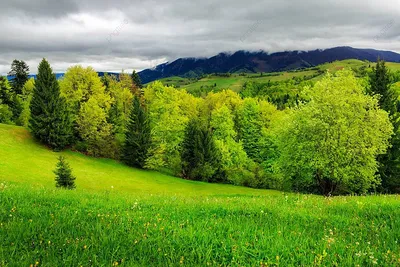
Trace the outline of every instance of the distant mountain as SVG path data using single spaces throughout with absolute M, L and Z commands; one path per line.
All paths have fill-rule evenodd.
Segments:
M 173 76 L 190 77 L 196 77 L 203 74 L 235 72 L 273 72 L 297 69 L 302 68 L 306 68 L 337 60 L 353 59 L 366 60 L 373 62 L 379 57 L 389 62 L 400 62 L 400 54 L 389 51 L 383 51 L 371 49 L 360 49 L 349 47 L 337 47 L 329 49 L 308 51 L 291 51 L 279 52 L 270 54 L 263 51 L 256 52 L 238 51 L 232 54 L 226 53 L 221 53 L 215 56 L 208 58 L 181 58 L 174 61 L 161 64 L 152 69 L 144 70 L 138 73 L 143 83 L 147 83 L 159 79 Z
M 119 76 L 119 73 L 111 72 L 97 72 L 97 73 L 99 77 L 103 77 L 105 73 L 110 74 L 108 75 L 113 75 L 117 77 Z M 55 73 L 56 77 L 57 81 L 58 80 L 64 77 L 65 73 Z M 28 78 L 32 78 L 36 79 L 37 74 L 32 74 L 28 75 Z M 8 74 L 7 79 L 9 80 L 11 80 L 15 77 L 13 76 L 9 76 Z

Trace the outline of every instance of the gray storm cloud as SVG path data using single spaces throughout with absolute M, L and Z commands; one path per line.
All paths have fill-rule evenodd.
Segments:
M 400 6 L 397 0 L 367 1 L 319 1 L 315 0 L 247 1 L 160 1 L 156 0 L 142 1 L 114 0 L 81 1 L 21 0 L 7 1 L 1 0 L 0 22 L 2 33 L 0 44 L 0 74 L 8 73 L 12 59 L 21 59 L 26 61 L 34 74 L 41 58 L 46 57 L 57 72 L 65 71 L 69 66 L 77 64 L 90 65 L 100 71 L 139 70 L 152 67 L 160 63 L 182 57 L 208 57 L 224 51 L 249 50 L 264 50 L 268 52 L 287 50 L 306 50 L 346 45 L 361 48 L 374 48 L 400 52 Z

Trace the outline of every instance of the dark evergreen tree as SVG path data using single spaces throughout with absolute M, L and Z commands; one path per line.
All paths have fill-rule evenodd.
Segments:
M 13 92 L 16 94 L 22 94 L 23 92 L 23 88 L 28 79 L 29 72 L 29 68 L 27 64 L 24 61 L 15 59 L 12 63 L 11 67 L 11 71 L 7 74 L 13 77 L 11 81 Z
M 380 164 L 379 170 L 379 174 L 382 180 L 382 189 L 386 192 L 400 192 L 400 134 L 399 130 L 400 124 L 398 93 L 392 90 L 391 91 L 390 72 L 385 65 L 385 61 L 378 59 L 376 66 L 370 75 L 371 92 L 373 95 L 377 94 L 380 96 L 379 103 L 382 109 L 386 110 L 389 113 L 391 121 L 394 127 L 394 134 L 391 140 L 391 147 L 389 147 L 387 153 L 378 157 L 378 160 Z
M 63 156 L 60 156 L 57 163 L 56 168 L 54 172 L 56 176 L 55 180 L 56 182 L 56 187 L 59 187 L 69 189 L 73 189 L 77 186 L 75 186 L 75 182 L 76 178 L 72 175 L 72 170 L 69 165 L 68 163 Z
M 385 64 L 385 61 L 378 59 L 377 63 L 370 74 L 370 78 L 371 92 L 376 95 L 380 95 L 379 103 L 382 109 L 386 110 L 392 114 L 394 111 L 391 106 L 393 102 L 392 97 L 390 91 L 390 74 L 388 69 Z
M 122 153 L 122 158 L 123 162 L 130 166 L 135 167 L 144 168 L 146 160 L 148 156 L 148 151 L 151 144 L 151 131 L 149 119 L 145 108 L 141 105 L 139 97 L 136 96 L 134 99 L 125 137 L 125 141 Z
M 212 134 L 211 130 L 205 127 L 202 127 L 200 123 L 196 120 L 191 120 L 187 126 L 184 140 L 182 146 L 181 160 L 182 162 L 182 174 L 186 179 L 199 180 L 213 182 L 218 180 L 217 176 L 219 157 Z
M 72 133 L 72 126 L 69 111 L 65 99 L 60 94 L 60 88 L 55 76 L 48 62 L 44 58 L 38 68 L 38 73 L 34 88 L 32 100 L 30 104 L 31 116 L 29 122 L 29 126 L 34 136 L 43 143 L 48 145 L 55 150 L 59 150 L 64 148 L 70 144 Z
M 136 87 L 137 85 L 137 88 L 141 89 L 143 87 L 140 77 L 136 72 L 134 69 L 131 75 L 132 80 L 135 85 Z
M 11 110 L 13 114 L 12 119 L 16 123 L 23 110 L 23 103 L 20 95 L 13 93 L 12 96 L 11 101 L 9 105 Z

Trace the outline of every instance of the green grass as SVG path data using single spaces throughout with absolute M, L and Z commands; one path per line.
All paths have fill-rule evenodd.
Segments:
M 0 124 L 0 266 L 113 266 L 117 265 L 125 266 L 400 266 L 400 196 L 370 196 L 326 198 L 319 196 L 281 193 L 276 191 L 256 190 L 240 187 L 190 182 L 154 172 L 140 171 L 126 167 L 114 161 L 90 158 L 70 151 L 64 153 L 77 175 L 77 189 L 72 191 L 55 189 L 52 171 L 59 153 L 55 153 L 35 143 L 24 128 Z
M 36 143 L 31 137 L 28 131 L 22 127 L 0 124 L 0 180 L 36 185 L 42 185 L 52 189 L 55 185 L 53 172 L 59 155 L 64 155 L 71 166 L 77 179 L 76 183 L 78 188 L 94 191 L 101 191 L 108 190 L 112 187 L 120 192 L 133 194 L 142 193 L 162 193 L 167 192 L 171 194 L 189 195 L 230 194 L 269 194 L 278 193 L 274 191 L 259 190 L 236 186 L 204 183 L 185 180 L 157 172 L 134 169 L 113 160 L 91 158 L 76 152 L 68 151 L 60 153 L 56 153 Z
M 318 70 L 314 68 L 312 68 L 294 72 L 282 72 L 270 73 L 260 76 L 260 73 L 248 74 L 245 77 L 238 74 L 233 74 L 229 77 L 223 77 L 212 75 L 210 75 L 197 81 L 194 81 L 186 78 L 176 77 L 172 77 L 160 79 L 160 81 L 166 84 L 185 89 L 190 92 L 195 91 L 202 86 L 212 86 L 216 83 L 216 89 L 222 90 L 223 89 L 230 89 L 234 91 L 239 92 L 243 85 L 247 81 L 253 81 L 263 83 L 270 81 L 282 81 L 296 77 L 310 76 L 317 74 Z M 348 59 L 350 60 L 334 61 L 336 62 L 327 63 L 317 66 L 317 68 L 325 72 L 329 70 L 332 74 L 333 73 L 344 68 L 359 68 L 363 66 L 371 68 L 376 64 L 355 59 Z M 388 62 L 387 64 L 388 68 L 394 71 L 400 70 L 400 63 L 396 63 Z M 311 79 L 315 81 L 318 80 L 322 77 L 321 75 Z

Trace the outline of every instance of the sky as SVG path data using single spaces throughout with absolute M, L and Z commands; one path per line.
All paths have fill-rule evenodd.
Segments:
M 13 59 L 24 60 L 29 64 L 31 73 L 36 73 L 38 65 L 42 58 L 47 58 L 55 72 L 63 72 L 69 67 L 77 64 L 94 67 L 98 71 L 130 71 L 152 68 L 159 64 L 182 57 L 209 57 L 222 52 L 232 52 L 240 50 L 275 52 L 290 50 L 305 50 L 322 49 L 340 46 L 350 46 L 358 48 L 372 48 L 400 52 L 400 7 L 399 0 L 346 0 L 263 0 L 252 1 L 222 0 L 215 1 L 177 0 L 166 1 L 150 0 L 139 1 L 131 0 L 15 0 L 9 1 L 1 0 L 0 17 L 1 32 L 0 43 L 0 75 L 8 72 Z

